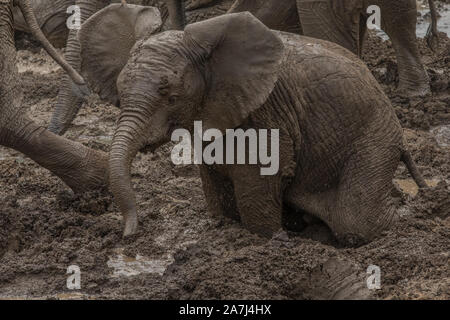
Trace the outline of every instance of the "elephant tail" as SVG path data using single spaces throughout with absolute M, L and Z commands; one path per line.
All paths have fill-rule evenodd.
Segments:
M 431 18 L 431 22 L 426 35 L 426 40 L 429 47 L 432 51 L 436 51 L 436 50 L 439 45 L 439 35 L 437 25 L 437 10 L 435 5 L 434 0 L 428 0 L 430 10 Z
M 418 169 L 412 157 L 410 152 L 408 150 L 404 150 L 401 156 L 401 159 L 404 163 L 415 181 L 419 188 L 427 188 L 428 186 L 425 181 Z

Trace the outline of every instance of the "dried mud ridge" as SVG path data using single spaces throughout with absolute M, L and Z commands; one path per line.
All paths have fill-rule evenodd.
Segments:
M 439 52 L 433 53 L 420 40 L 420 46 L 432 83 L 432 95 L 421 99 L 407 99 L 396 95 L 394 90 L 398 76 L 391 44 L 371 36 L 365 50 L 364 59 L 391 99 L 404 128 L 406 140 L 421 170 L 432 188 L 418 191 L 403 166 L 398 168 L 392 193 L 399 222 L 373 242 L 358 248 L 339 248 L 325 225 L 315 222 L 299 233 L 281 233 L 269 241 L 248 232 L 232 221 L 212 219 L 207 212 L 197 169 L 191 166 L 175 167 L 169 160 L 170 145 L 153 154 L 138 155 L 133 166 L 133 179 L 138 198 L 140 221 L 140 233 L 131 239 L 123 240 L 121 236 L 121 216 L 108 193 L 95 193 L 81 197 L 73 195 L 58 179 L 18 153 L 1 147 L 0 156 L 0 298 L 100 299 L 104 298 L 211 299 L 240 298 L 277 299 L 363 298 L 391 299 L 450 299 L 450 216 L 450 89 L 450 41 L 443 33 Z M 48 57 L 22 37 L 18 44 L 26 49 L 19 52 L 19 66 L 25 81 L 24 88 L 31 115 L 40 123 L 48 124 L 61 74 Z M 118 110 L 93 98 L 85 105 L 67 136 L 94 148 L 108 150 Z M 69 265 L 78 265 L 81 270 L 81 290 L 73 292 L 66 288 L 66 270 Z M 370 264 L 381 267 L 381 290 L 369 291 L 366 287 L 366 269 Z

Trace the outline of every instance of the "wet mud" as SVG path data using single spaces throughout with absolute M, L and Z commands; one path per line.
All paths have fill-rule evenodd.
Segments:
M 390 98 L 404 129 L 406 143 L 431 188 L 419 191 L 404 166 L 400 164 L 393 182 L 392 197 L 396 209 L 397 223 L 369 244 L 356 248 L 340 247 L 325 224 L 314 221 L 301 232 L 280 232 L 272 240 L 263 239 L 245 230 L 237 222 L 211 217 L 207 210 L 196 166 L 174 166 L 170 160 L 170 145 L 161 148 L 152 154 L 139 154 L 134 162 L 132 176 L 138 204 L 140 224 L 139 234 L 129 239 L 122 239 L 122 218 L 110 195 L 95 193 L 81 196 L 75 195 L 58 179 L 19 153 L 0 146 L 0 299 L 59 299 L 239 299 L 246 298 L 269 299 L 338 299 L 361 298 L 390 299 L 446 299 L 450 298 L 450 53 L 450 39 L 442 32 L 439 49 L 433 53 L 422 38 L 417 40 L 431 81 L 432 94 L 426 97 L 410 99 L 397 95 L 395 89 L 398 79 L 395 54 L 390 43 L 371 33 L 364 51 L 363 58 Z M 18 34 L 18 67 L 21 73 L 26 104 L 32 117 L 39 123 L 48 125 L 62 72 L 35 43 Z M 91 96 L 66 136 L 93 148 L 108 151 L 119 110 Z M 69 265 L 78 265 L 81 271 L 81 290 L 69 290 L 66 285 Z M 368 266 L 378 266 L 381 271 L 381 289 L 367 290 Z M 444 10 L 440 2 L 440 13 Z

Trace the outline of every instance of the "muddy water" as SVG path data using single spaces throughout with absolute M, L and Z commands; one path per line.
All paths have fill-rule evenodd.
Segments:
M 125 255 L 123 248 L 115 250 L 116 254 L 108 259 L 107 266 L 113 269 L 113 277 L 127 276 L 127 277 L 139 275 L 139 274 L 152 273 L 157 274 L 162 276 L 167 268 L 174 260 L 172 255 L 168 254 L 165 258 L 161 259 L 151 259 L 138 254 L 133 258 Z
M 416 33 L 418 37 L 422 38 L 426 35 L 429 25 L 431 22 L 431 17 L 429 14 L 429 9 L 423 5 L 419 7 L 419 11 L 423 18 L 423 21 L 419 22 L 417 26 Z M 439 12 L 440 16 L 441 16 L 438 20 L 438 30 L 441 32 L 445 32 L 450 37 L 450 4 L 444 4 L 445 10 Z
M 437 144 L 441 147 L 450 147 L 450 125 L 441 125 L 443 126 L 438 126 L 432 129 L 431 132 L 435 137 Z
M 368 265 L 378 265 L 382 271 L 382 288 L 374 294 L 380 299 L 449 299 L 450 289 L 448 256 L 450 217 L 450 176 L 448 98 L 447 89 L 449 69 L 445 49 L 450 40 L 442 39 L 443 44 L 437 54 L 430 52 L 422 39 L 419 44 L 432 79 L 433 94 L 429 97 L 408 101 L 395 96 L 395 77 L 382 77 L 378 79 L 389 96 L 405 129 L 406 144 L 431 188 L 419 191 L 404 166 L 400 166 L 394 180 L 400 191 L 392 196 L 400 220 L 390 231 L 371 243 L 359 248 L 335 248 L 331 232 L 320 223 L 301 233 L 290 233 L 268 241 L 248 232 L 238 223 L 213 219 L 207 211 L 198 172 L 195 168 L 174 167 L 170 161 L 170 148 L 163 148 L 154 154 L 138 155 L 133 166 L 133 185 L 136 190 L 140 217 L 140 233 L 130 241 L 122 239 L 121 214 L 108 197 L 100 195 L 90 198 L 74 197 L 58 179 L 17 152 L 0 147 L 0 298 L 55 299 L 97 299 L 112 298 L 135 299 L 303 299 L 326 298 L 327 294 L 312 287 L 326 278 L 321 272 L 331 258 L 349 262 L 365 275 Z M 48 123 L 62 73 L 42 52 L 24 50 L 20 53 L 18 62 L 22 72 L 25 101 L 34 120 L 44 124 Z M 100 102 L 93 101 L 84 105 L 67 137 L 104 150 L 108 150 L 119 110 Z M 388 74 L 395 75 L 395 54 L 388 44 L 375 37 L 369 37 L 364 60 L 371 70 L 385 67 Z M 66 289 L 67 267 L 74 264 L 80 266 L 82 291 L 73 292 Z M 342 269 L 333 264 L 330 274 L 341 274 Z
M 394 182 L 404 194 L 407 194 L 413 197 L 417 196 L 419 189 L 417 185 L 413 179 L 394 179 Z M 436 178 L 433 179 L 427 179 L 425 180 L 428 186 L 432 188 L 436 187 L 442 179 Z
M 431 22 L 431 17 L 429 13 L 429 9 L 427 5 L 422 4 L 418 1 L 418 10 L 421 16 L 418 18 L 418 22 L 416 28 L 416 35 L 420 38 L 424 38 Z M 443 4 L 444 10 L 439 11 L 440 16 L 438 19 L 438 32 L 445 32 L 450 37 L 450 4 Z M 377 30 L 376 34 L 384 40 L 388 40 L 389 38 L 385 32 L 381 30 Z

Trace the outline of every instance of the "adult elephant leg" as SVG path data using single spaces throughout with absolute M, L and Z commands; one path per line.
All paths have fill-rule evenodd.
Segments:
M 83 99 L 76 95 L 72 89 L 72 81 L 68 76 L 64 75 L 60 86 L 56 104 L 54 108 L 54 112 L 49 126 L 49 130 L 54 133 L 60 135 L 64 134 L 67 130 L 78 112 L 83 102 Z M 77 36 L 78 30 L 72 29 L 74 30 L 70 30 L 66 48 L 66 53 L 65 58 L 71 66 L 77 70 L 80 70 L 80 45 Z M 80 7 L 81 15 L 81 22 L 83 22 L 96 12 L 109 4 L 110 0 L 79 0 L 75 3 Z
M 304 35 L 333 42 L 338 44 L 358 55 L 361 55 L 360 34 L 360 22 L 363 5 L 362 1 L 356 0 L 297 0 L 297 9 L 302 29 Z
M 185 24 L 186 26 L 186 21 L 184 5 L 184 1 L 182 0 L 166 0 L 166 3 L 171 23 L 172 29 L 177 30 L 184 30 Z
M 378 0 L 381 11 L 382 29 L 387 33 L 391 40 L 396 53 L 399 73 L 399 79 L 398 92 L 410 96 L 423 96 L 430 92 L 429 78 L 420 57 L 420 53 L 416 41 L 417 5 L 415 0 L 400 0 L 396 1 L 386 0 Z
M 297 5 L 295 0 L 285 0 L 281 1 L 277 0 L 255 0 L 251 1 L 247 0 L 236 0 L 227 13 L 233 13 L 249 11 L 251 13 L 268 27 L 275 30 L 296 33 L 302 33 L 301 27 L 297 11 Z

